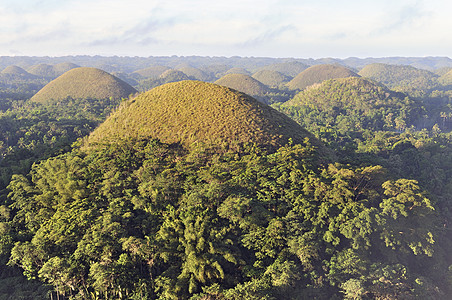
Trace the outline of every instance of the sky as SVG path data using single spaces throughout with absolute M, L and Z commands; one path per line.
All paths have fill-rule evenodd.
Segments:
M 343 58 L 352 57 L 426 56 L 452 56 L 452 0 L 287 0 L 230 0 L 224 1 L 186 0 L 0 0 L 0 56 L 55 56 L 78 55 L 129 56 L 224 56 L 316 58 L 327 57 Z

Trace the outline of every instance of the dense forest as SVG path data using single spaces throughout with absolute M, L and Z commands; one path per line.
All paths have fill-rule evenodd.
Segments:
M 451 299 L 452 289 L 452 60 L 448 58 L 288 59 L 229 57 L 110 57 L 70 56 L 66 57 L 0 57 L 0 299 L 410 299 Z

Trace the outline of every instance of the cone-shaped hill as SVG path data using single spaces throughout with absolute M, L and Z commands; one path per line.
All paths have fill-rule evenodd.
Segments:
M 16 76 L 24 76 L 22 77 L 32 76 L 32 75 L 22 68 L 14 65 L 12 65 L 7 67 L 0 73 Z
M 282 104 L 283 107 L 313 105 L 321 109 L 330 109 L 333 107 L 359 109 L 365 107 L 380 105 L 384 104 L 386 99 L 393 97 L 400 98 L 404 94 L 394 92 L 379 84 L 368 79 L 357 77 L 350 77 L 348 78 L 339 78 L 325 81 L 319 84 L 313 85 L 300 92 L 292 99 Z
M 78 68 L 79 66 L 73 63 L 67 62 L 62 62 L 64 63 L 59 63 L 54 65 L 53 68 L 54 74 L 57 76 L 59 76 L 72 69 Z
M 200 69 L 189 66 L 183 66 L 178 68 L 178 70 L 182 72 L 188 76 L 189 77 L 193 79 L 204 81 L 210 81 L 214 78 L 208 74 L 201 70 Z
M 321 147 L 320 142 L 298 124 L 283 114 L 247 95 L 223 86 L 199 81 L 181 81 L 160 86 L 141 94 L 125 103 L 89 136 L 86 143 L 87 148 L 93 143 L 102 142 L 113 142 L 118 139 L 129 137 L 148 137 L 159 138 L 162 142 L 169 143 L 179 142 L 186 146 L 196 142 L 208 144 L 230 144 L 246 142 L 252 142 L 262 146 L 273 147 L 283 145 L 291 138 L 295 143 L 303 143 L 306 137 L 310 138 L 312 144 Z
M 230 69 L 225 72 L 225 75 L 230 74 L 238 74 L 251 75 L 250 72 L 243 68 L 237 67 L 235 67 Z
M 321 64 L 310 67 L 299 74 L 288 83 L 286 84 L 289 89 L 295 90 L 299 89 L 300 90 L 317 83 L 320 83 L 326 80 L 337 78 L 356 77 L 360 77 L 356 73 L 345 67 L 338 65 L 325 64 Z
M 309 65 L 296 61 L 290 61 L 288 62 L 278 63 L 262 67 L 260 70 L 267 70 L 276 71 L 281 73 L 287 76 L 294 77 L 300 73 L 310 67 L 309 66 Z
M 134 88 L 122 80 L 104 71 L 94 68 L 82 67 L 70 70 L 49 83 L 45 86 L 36 94 L 31 99 L 31 101 L 45 103 L 65 99 L 69 97 L 74 98 L 86 98 L 99 99 L 112 98 L 116 99 L 125 98 L 132 94 L 137 92 Z
M 393 65 L 378 63 L 374 63 L 364 67 L 358 74 L 362 76 L 382 83 L 391 88 L 408 86 L 420 89 L 427 89 L 437 84 L 435 79 L 439 76 L 429 71 L 418 69 L 414 67 L 405 65 Z
M 422 111 L 419 106 L 404 94 L 392 91 L 378 83 L 362 77 L 350 77 L 333 79 L 311 86 L 300 92 L 292 99 L 282 104 L 279 108 L 311 131 L 318 131 L 317 124 L 336 126 L 342 134 L 361 128 L 376 130 L 402 130 L 407 124 L 414 124 L 422 115 Z
M 157 78 L 166 71 L 171 69 L 171 68 L 166 66 L 156 65 L 157 66 L 153 66 L 135 71 L 131 74 L 136 74 L 144 78 L 152 78 L 156 79 Z
M 262 97 L 269 92 L 269 88 L 262 83 L 248 75 L 240 74 L 228 74 L 219 79 L 215 82 L 216 84 L 231 88 L 249 95 L 255 97 Z
M 270 87 L 278 87 L 289 82 L 292 78 L 281 73 L 277 71 L 269 70 L 260 70 L 251 76 L 260 82 Z

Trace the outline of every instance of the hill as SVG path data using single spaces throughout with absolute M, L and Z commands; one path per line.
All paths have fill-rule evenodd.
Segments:
M 362 76 L 382 83 L 390 88 L 409 93 L 423 91 L 431 89 L 437 86 L 437 81 L 438 75 L 426 70 L 418 69 L 412 66 L 402 65 L 393 65 L 378 63 L 365 66 L 358 74 Z
M 292 99 L 280 105 L 281 109 L 312 132 L 317 132 L 319 128 L 332 126 L 337 128 L 341 134 L 350 134 L 350 132 L 366 129 L 379 130 L 403 130 L 413 124 L 422 116 L 421 111 L 414 102 L 407 98 L 401 93 L 394 92 L 381 85 L 361 77 L 351 77 L 332 79 L 309 87 L 299 93 Z
M 210 81 L 212 80 L 212 76 L 197 68 L 189 66 L 183 66 L 178 68 L 178 70 L 182 72 L 192 79 L 194 79 L 202 81 Z
M 266 85 L 273 88 L 276 88 L 289 82 L 292 78 L 281 73 L 277 71 L 269 70 L 261 70 L 252 75 L 253 78 Z
M 172 69 L 166 66 L 156 65 L 157 66 L 153 66 L 135 71 L 131 74 L 136 74 L 144 78 L 151 78 L 155 79 L 157 78 L 166 71 Z
M 249 95 L 255 97 L 264 97 L 269 91 L 268 87 L 267 87 L 262 83 L 248 75 L 240 74 L 228 74 L 214 82 L 216 84 L 231 88 Z
M 305 89 L 305 88 L 314 84 L 323 82 L 323 81 L 336 78 L 356 77 L 360 76 L 354 72 L 345 67 L 337 65 L 325 64 L 317 65 L 310 67 L 299 74 L 288 83 L 286 84 L 289 89 L 295 90 L 299 89 L 300 90 Z
M 276 71 L 281 73 L 287 76 L 294 77 L 308 68 L 309 68 L 309 65 L 296 61 L 291 61 L 289 62 L 277 63 L 262 67 L 260 70 L 265 70 Z
M 183 72 L 178 70 L 170 69 L 168 70 L 167 70 L 160 75 L 159 78 L 163 80 L 162 83 L 162 84 L 167 83 L 179 81 L 187 80 L 189 79 L 187 75 Z
M 55 78 L 55 76 L 53 66 L 46 64 L 38 64 L 40 65 L 35 65 L 29 68 L 28 71 L 30 73 L 37 76 L 47 78 Z
M 59 76 L 72 69 L 74 69 L 80 67 L 80 66 L 73 63 L 67 62 L 62 62 L 64 63 L 60 63 L 53 65 L 53 70 L 55 75 L 58 76 Z
M 224 75 L 231 74 L 238 74 L 251 75 L 250 72 L 243 68 L 237 67 L 233 67 L 226 71 Z
M 22 68 L 14 65 L 12 65 L 7 67 L 3 70 L 2 70 L 1 74 L 6 74 L 10 75 L 17 76 L 27 77 L 32 75 Z
M 70 97 L 75 99 L 80 98 L 103 99 L 111 97 L 115 99 L 126 98 L 131 94 L 136 93 L 136 90 L 128 84 L 120 79 L 104 71 L 94 68 L 83 67 L 70 70 L 49 83 L 45 86 L 36 94 L 31 99 L 31 101 L 45 103 L 56 101 Z
M 114 141 L 119 138 L 136 137 L 149 137 L 158 138 L 165 143 L 179 142 L 185 145 L 189 145 L 194 142 L 211 143 L 217 143 L 254 142 L 260 145 L 273 146 L 284 145 L 290 138 L 297 143 L 303 143 L 305 138 L 310 137 L 318 145 L 312 135 L 289 118 L 249 96 L 226 87 L 199 81 L 184 81 L 162 85 L 142 94 L 140 94 L 134 99 L 130 100 L 113 114 L 90 135 L 87 141 L 87 145 L 102 141 Z

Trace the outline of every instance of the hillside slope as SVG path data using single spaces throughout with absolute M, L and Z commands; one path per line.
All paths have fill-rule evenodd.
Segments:
M 287 84 L 287 88 L 294 90 L 301 90 L 316 83 L 320 83 L 326 80 L 337 78 L 356 77 L 360 77 L 356 73 L 345 67 L 337 65 L 325 64 L 317 65 L 310 67 L 299 74 L 288 83 Z
M 56 101 L 70 97 L 73 98 L 82 98 L 103 99 L 111 97 L 115 99 L 126 98 L 131 94 L 136 93 L 136 90 L 128 84 L 120 79 L 106 72 L 99 69 L 83 67 L 73 69 L 65 73 L 49 83 L 45 86 L 36 94 L 31 99 L 31 101 L 45 103 Z
M 141 94 L 128 102 L 112 115 L 88 137 L 87 145 L 102 141 L 111 141 L 127 137 L 152 137 L 157 138 L 166 143 L 180 142 L 186 146 L 194 142 L 211 143 L 235 143 L 252 142 L 260 145 L 271 146 L 279 146 L 285 144 L 290 139 L 297 143 L 303 143 L 306 137 L 312 138 L 314 144 L 319 145 L 312 135 L 289 118 L 264 104 L 247 95 L 219 85 L 198 81 L 183 81 L 163 85 Z

